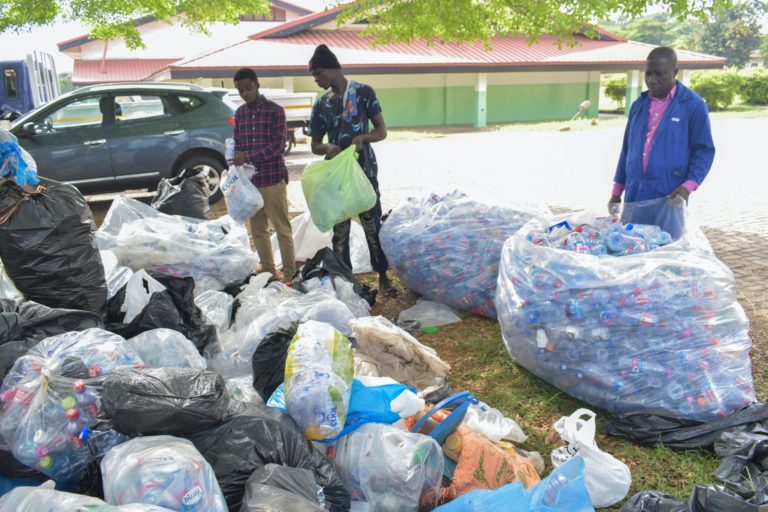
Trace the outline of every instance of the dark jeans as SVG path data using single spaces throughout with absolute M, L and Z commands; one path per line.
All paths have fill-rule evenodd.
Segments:
M 381 247 L 379 236 L 381 225 L 382 210 L 380 200 L 380 195 L 377 178 L 368 176 L 377 196 L 376 205 L 370 210 L 359 215 L 361 225 L 365 234 L 367 244 L 369 249 L 372 268 L 378 273 L 386 272 L 389 266 L 385 255 Z M 351 220 L 346 220 L 334 226 L 333 230 L 332 245 L 334 252 L 352 269 L 349 240 L 351 227 Z

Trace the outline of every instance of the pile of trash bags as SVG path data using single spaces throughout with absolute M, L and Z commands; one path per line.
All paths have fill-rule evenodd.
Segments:
M 546 207 L 535 210 L 519 207 L 509 207 L 487 204 L 472 199 L 457 190 L 448 194 L 440 195 L 432 193 L 425 196 L 409 198 L 405 203 L 391 213 L 383 224 L 380 235 L 383 250 L 395 272 L 404 284 L 424 297 L 456 308 L 495 318 L 496 312 L 494 301 L 500 253 L 504 242 L 532 218 L 551 215 Z
M 583 401 L 619 415 L 657 409 L 679 417 L 700 420 L 715 420 L 754 402 L 747 317 L 734 296 L 734 274 L 716 257 L 701 231 L 690 222 L 678 240 L 650 251 L 616 257 L 595 255 L 540 243 L 541 235 L 564 223 L 585 227 L 607 225 L 613 221 L 585 212 L 560 217 L 532 220 L 505 243 L 501 257 L 496 302 L 505 345 L 514 360 L 538 376 Z

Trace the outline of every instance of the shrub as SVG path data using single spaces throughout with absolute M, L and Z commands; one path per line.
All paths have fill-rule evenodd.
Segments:
M 703 97 L 712 111 L 725 109 L 731 105 L 736 95 L 739 91 L 742 79 L 734 69 L 726 69 L 724 70 L 708 71 L 695 74 L 692 79 L 691 88 L 696 92 Z
M 755 105 L 768 105 L 768 70 L 758 68 L 754 70 L 744 73 L 742 77 L 739 93 L 743 101 L 748 104 Z
M 625 75 L 621 77 L 610 79 L 605 84 L 605 95 L 613 100 L 622 107 L 626 96 L 627 79 Z

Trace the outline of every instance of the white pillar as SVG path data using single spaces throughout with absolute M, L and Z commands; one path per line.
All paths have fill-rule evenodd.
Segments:
M 479 73 L 476 75 L 475 86 L 476 107 L 475 116 L 475 122 L 474 124 L 476 128 L 482 128 L 486 127 L 487 89 L 487 73 Z
M 289 93 L 293 93 L 294 91 L 294 77 L 290 76 L 286 76 L 288 77 L 283 77 L 283 89 L 284 89 Z
M 690 69 L 681 69 L 678 77 L 680 82 L 687 86 L 690 84 L 691 74 L 692 74 Z

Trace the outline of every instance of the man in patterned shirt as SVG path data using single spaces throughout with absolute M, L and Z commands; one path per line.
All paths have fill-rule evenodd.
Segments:
M 287 192 L 288 174 L 283 155 L 287 134 L 285 113 L 283 108 L 259 94 L 259 83 L 255 72 L 248 68 L 242 68 L 235 73 L 234 82 L 241 97 L 245 103 L 238 108 L 235 114 L 234 138 L 235 142 L 235 165 L 251 164 L 257 169 L 251 180 L 264 198 L 264 207 L 250 219 L 252 237 L 261 263 L 261 270 L 279 277 L 275 267 L 267 222 L 271 222 L 276 232 L 282 260 L 284 281 L 289 282 L 295 270 L 295 259 L 291 225 L 289 220 Z
M 309 65 L 309 69 L 319 87 L 330 90 L 317 100 L 312 110 L 310 125 L 312 153 L 331 159 L 351 145 L 355 145 L 359 154 L 358 162 L 374 188 L 378 199 L 374 208 L 359 215 L 369 249 L 372 267 L 379 275 L 379 289 L 386 295 L 395 295 L 396 291 L 386 274 L 388 263 L 380 244 L 379 235 L 382 213 L 377 176 L 378 166 L 371 144 L 385 139 L 387 132 L 380 104 L 373 88 L 346 78 L 336 57 L 325 44 L 317 46 Z M 352 220 L 346 220 L 333 227 L 332 243 L 334 252 L 351 268 L 349 237 Z M 373 126 L 373 130 L 369 132 L 369 121 Z M 322 143 L 327 133 L 328 143 Z

